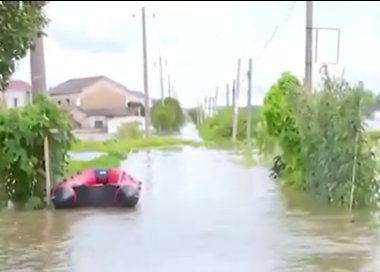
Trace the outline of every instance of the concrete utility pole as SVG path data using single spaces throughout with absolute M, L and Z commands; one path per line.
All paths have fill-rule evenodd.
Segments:
M 232 106 L 233 112 L 236 106 L 236 93 L 235 80 L 233 80 L 232 87 Z
M 252 69 L 252 59 L 249 59 L 248 78 L 248 83 L 247 102 L 247 136 L 246 134 L 248 144 L 251 145 L 251 140 L 252 136 L 251 133 L 252 113 Z
M 42 36 L 35 38 L 35 46 L 33 50 L 31 50 L 30 55 L 31 80 L 32 90 L 32 103 L 38 93 L 45 92 L 47 91 L 46 80 L 45 56 L 44 51 L 44 41 Z M 44 142 L 44 161 L 46 178 L 45 183 L 46 193 L 46 197 L 45 201 L 48 206 L 50 205 L 51 195 L 51 174 L 50 157 L 49 142 L 48 137 L 45 137 Z
M 238 116 L 239 107 L 238 104 L 240 81 L 240 74 L 241 64 L 241 60 L 239 57 L 238 61 L 237 70 L 237 77 L 235 83 L 235 103 L 234 107 L 233 124 L 232 141 L 235 142 L 236 140 L 237 134 Z
M 230 94 L 229 84 L 226 84 L 226 106 L 229 107 L 230 105 L 230 96 L 229 92 Z
M 45 54 L 44 56 L 44 44 L 43 37 L 37 37 L 35 40 L 35 46 L 33 50 L 31 50 L 30 55 L 31 82 L 32 88 L 32 97 L 34 98 L 36 94 L 41 93 L 39 92 L 44 92 L 47 90 L 46 81 Z
M 210 115 L 211 118 L 213 115 L 213 100 L 214 100 L 212 96 L 208 97 L 208 108 Z
M 161 93 L 161 97 L 163 103 L 165 95 L 164 92 L 164 85 L 163 72 L 163 68 L 161 52 L 159 54 L 159 71 L 160 81 Z
M 168 87 L 168 96 L 171 97 L 172 96 L 171 91 L 171 84 L 170 75 L 168 72 L 168 83 L 167 81 Z
M 313 45 L 313 1 L 306 1 L 306 27 L 305 54 L 305 80 L 304 84 L 307 91 L 311 92 L 313 88 L 313 51 L 312 53 Z
M 215 96 L 214 98 L 213 111 L 215 115 L 217 112 L 218 97 L 219 87 L 216 87 Z
M 207 110 L 208 104 L 207 105 L 208 101 L 208 97 L 206 96 L 205 96 L 203 105 L 204 109 L 203 107 L 205 117 L 203 118 L 207 119 L 208 118 L 208 114 Z
M 142 29 L 143 59 L 143 76 L 144 92 L 145 114 L 145 137 L 148 138 L 150 137 L 150 113 L 149 92 L 148 73 L 148 69 L 147 48 L 147 43 L 146 22 L 146 15 L 145 6 L 143 2 L 141 11 L 142 15 Z

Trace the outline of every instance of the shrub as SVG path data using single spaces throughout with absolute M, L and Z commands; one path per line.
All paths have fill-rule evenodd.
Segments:
M 9 199 L 16 204 L 24 205 L 31 197 L 37 197 L 43 200 L 45 193 L 45 175 L 46 177 L 44 162 L 44 138 L 48 137 L 50 146 L 51 166 L 52 176 L 63 174 L 64 169 L 67 162 L 67 155 L 73 140 L 73 136 L 67 118 L 58 106 L 43 95 L 35 98 L 35 103 L 22 108 L 10 109 L 0 108 L 0 152 L 1 156 L 0 165 L 0 187 L 5 201 Z
M 277 163 L 282 166 L 279 174 L 284 186 L 304 191 L 329 203 L 338 203 L 350 208 L 373 206 L 378 204 L 379 196 L 379 186 L 376 178 L 376 162 L 371 153 L 371 149 L 367 142 L 367 135 L 364 130 L 363 123 L 365 112 L 363 108 L 363 93 L 361 88 L 357 86 L 352 86 L 342 79 L 331 78 L 326 71 L 321 89 L 316 92 L 307 92 L 302 89 L 295 77 L 288 73 L 284 73 L 277 83 L 271 89 L 265 99 L 263 110 L 266 124 L 266 133 L 275 138 L 275 142 L 280 146 L 282 153 L 280 158 L 281 162 L 277 157 Z
M 121 125 L 118 129 L 117 133 L 115 134 L 115 138 L 116 140 L 133 139 L 139 139 L 143 138 L 143 132 L 140 130 L 139 125 L 137 122 L 132 122 L 134 123 L 126 123 Z
M 233 108 L 226 108 L 217 112 L 215 115 L 204 120 L 199 129 L 202 138 L 207 141 L 219 142 L 230 141 L 232 137 L 233 127 Z M 247 115 L 246 111 L 241 110 L 238 115 L 237 136 L 237 140 L 241 141 L 246 139 L 247 121 Z M 255 133 L 256 127 L 259 119 L 259 115 L 256 111 L 252 111 L 252 121 L 251 125 L 252 133 L 252 137 Z
M 152 125 L 157 131 L 165 133 L 171 133 L 178 132 L 184 124 L 185 120 L 183 110 L 178 100 L 170 97 L 169 97 L 161 101 L 161 100 L 154 103 L 151 110 L 151 119 Z

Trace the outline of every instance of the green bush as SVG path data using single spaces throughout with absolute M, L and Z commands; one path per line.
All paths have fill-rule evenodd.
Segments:
M 50 148 L 51 170 L 53 175 L 58 175 L 62 174 L 67 163 L 67 155 L 73 140 L 68 120 L 62 110 L 54 103 L 44 96 L 40 96 L 35 98 L 35 103 L 26 106 L 22 108 L 10 109 L 0 108 L 0 152 L 1 156 L 0 165 L 0 190 L 3 196 L 3 201 L 11 200 L 18 205 L 23 205 L 32 197 L 37 197 L 43 199 L 45 195 L 45 180 L 44 151 L 44 138 L 48 137 Z
M 370 140 L 375 143 L 377 143 L 380 139 L 380 131 L 371 131 L 367 132 L 368 135 Z
M 205 141 L 220 142 L 230 141 L 232 137 L 233 125 L 233 108 L 227 108 L 217 112 L 215 115 L 204 120 L 202 124 L 200 125 L 199 130 L 201 136 Z M 246 111 L 239 111 L 238 117 L 237 134 L 237 140 L 241 141 L 246 139 L 247 121 L 247 115 Z M 257 112 L 253 112 L 252 115 L 252 124 L 251 122 L 252 137 L 255 133 L 256 126 L 259 119 Z
M 178 100 L 174 98 L 169 97 L 161 101 L 161 100 L 154 103 L 151 110 L 151 121 L 152 125 L 158 132 L 167 133 L 174 133 L 179 131 L 183 125 L 185 121 L 185 117 L 181 106 Z
M 324 75 L 322 88 L 316 92 L 306 92 L 300 87 L 297 79 L 289 73 L 284 73 L 277 83 L 271 89 L 266 96 L 263 109 L 266 125 L 265 133 L 275 139 L 275 143 L 281 148 L 282 153 L 279 158 L 282 170 L 279 174 L 284 186 L 304 191 L 329 203 L 338 203 L 349 208 L 373 206 L 378 204 L 379 186 L 376 177 L 376 162 L 371 153 L 371 148 L 368 144 L 367 137 L 363 127 L 363 123 L 365 112 L 362 88 L 355 86 L 351 86 L 345 80 L 332 78 L 326 73 Z
M 117 132 L 115 135 L 115 139 L 118 140 L 138 139 L 140 139 L 144 136 L 142 131 L 141 131 L 137 122 L 132 122 L 134 123 L 129 123 L 123 124 L 119 127 Z
M 196 125 L 198 125 L 198 123 L 197 122 L 204 119 L 205 115 L 204 111 L 201 109 L 195 108 L 191 108 L 188 112 L 188 113 L 190 117 L 192 122 Z

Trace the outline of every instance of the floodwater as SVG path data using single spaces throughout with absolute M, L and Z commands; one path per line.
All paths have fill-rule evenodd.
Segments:
M 0 218 L 0 271 L 29 272 L 57 271 L 62 272 L 123 272 L 127 271 L 140 272 L 275 272 L 287 271 L 291 272 L 366 271 L 380 271 L 378 229 L 373 227 L 373 221 L 367 213 L 355 214 L 355 222 L 351 222 L 352 215 L 313 205 L 295 195 L 291 196 L 279 192 L 276 182 L 270 179 L 266 169 L 258 167 L 248 169 L 243 166 L 239 157 L 233 153 L 191 148 L 185 148 L 180 151 L 154 151 L 131 154 L 122 166 L 144 182 L 144 189 L 139 207 L 134 210 L 88 210 L 12 213 L 3 213 Z

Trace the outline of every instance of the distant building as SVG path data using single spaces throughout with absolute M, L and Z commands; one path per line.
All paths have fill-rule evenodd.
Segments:
M 9 108 L 10 108 L 22 107 L 31 102 L 31 85 L 28 83 L 24 81 L 20 80 L 10 80 L 8 85 L 7 88 L 4 93 L 5 105 Z
M 121 84 L 105 76 L 95 76 L 93 77 L 70 79 L 49 90 L 51 96 L 68 114 L 77 128 L 92 129 L 99 129 L 108 130 L 109 123 L 114 127 L 116 123 L 134 121 L 143 122 L 141 117 L 145 115 L 144 94 L 136 91 L 132 91 Z

